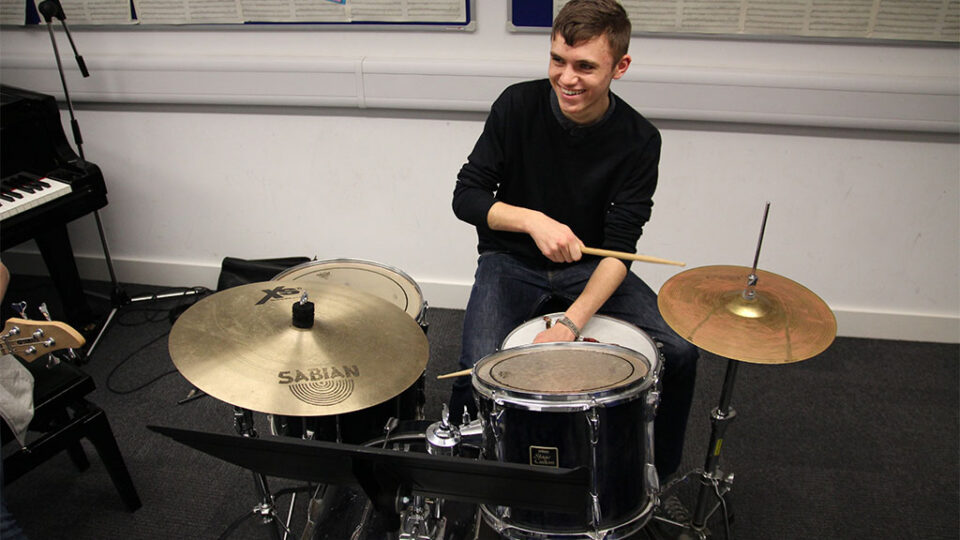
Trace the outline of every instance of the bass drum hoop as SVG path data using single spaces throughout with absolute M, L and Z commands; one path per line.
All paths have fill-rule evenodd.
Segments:
M 309 261 L 284 270 L 273 277 L 274 281 L 286 280 L 295 281 L 311 276 L 314 272 L 310 272 L 306 270 L 315 270 L 320 271 L 326 268 L 337 269 L 337 265 L 348 265 L 349 270 L 366 270 L 362 267 L 373 267 L 395 275 L 400 278 L 415 291 L 416 297 L 412 303 L 405 287 L 397 283 L 407 296 L 407 307 L 397 305 L 412 317 L 423 327 L 427 307 L 420 285 L 403 271 L 395 267 L 369 260 L 346 258 Z M 379 296 L 375 293 L 361 289 L 362 292 Z M 387 277 L 386 273 L 377 275 Z M 390 298 L 382 298 L 390 302 Z
M 652 516 L 655 505 L 654 497 L 650 497 L 647 503 L 636 515 L 617 525 L 604 529 L 579 532 L 560 532 L 535 529 L 514 523 L 508 518 L 500 517 L 489 505 L 479 504 L 483 520 L 500 535 L 511 539 L 524 540 L 534 539 L 541 540 L 595 540 L 599 538 L 605 540 L 619 540 L 633 535 L 647 525 Z

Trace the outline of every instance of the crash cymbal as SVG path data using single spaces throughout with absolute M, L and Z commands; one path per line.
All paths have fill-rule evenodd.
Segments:
M 401 309 L 387 301 L 355 289 L 319 283 L 272 281 L 239 286 L 216 293 L 196 303 L 180 316 L 170 333 L 169 350 L 176 368 L 197 388 L 224 402 L 253 411 L 292 416 L 319 416 L 340 414 L 364 409 L 392 398 L 411 386 L 422 375 L 428 359 L 428 341 L 417 323 Z M 292 310 L 305 291 L 315 307 L 312 328 L 294 327 Z
M 831 344 L 836 334 L 836 318 L 825 302 L 805 287 L 787 278 L 761 270 L 756 271 L 755 297 L 749 299 L 744 296 L 751 269 L 737 266 L 706 266 L 688 270 L 674 276 L 665 283 L 659 292 L 658 305 L 663 318 L 680 336 L 701 348 L 726 358 L 761 364 L 777 364 L 801 361 L 821 353 Z

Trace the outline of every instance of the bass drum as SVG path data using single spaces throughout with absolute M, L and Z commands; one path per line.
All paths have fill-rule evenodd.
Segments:
M 590 493 L 584 499 L 585 516 L 581 516 L 498 506 L 481 506 L 485 522 L 507 538 L 620 539 L 639 531 L 650 518 L 659 486 L 653 462 L 653 422 L 657 398 L 658 360 L 618 345 L 576 342 L 521 345 L 500 351 L 482 359 L 473 369 L 472 382 L 483 429 L 483 443 L 485 458 L 536 466 L 572 468 L 584 466 L 591 471 Z
M 382 540 L 390 537 L 385 527 L 385 520 L 373 507 L 365 493 L 360 488 L 328 486 L 328 501 L 323 515 L 319 519 L 313 538 L 317 540 Z M 499 537 L 478 519 L 478 505 L 449 500 L 444 500 L 437 511 L 444 520 L 444 540 L 492 540 Z M 385 442 L 383 435 L 363 443 L 363 446 L 391 449 L 402 452 L 427 453 L 426 432 L 433 420 L 401 421 L 395 431 L 391 433 Z M 479 448 L 466 447 L 464 457 L 478 458 Z
M 276 275 L 273 280 L 295 281 L 303 279 L 355 288 L 393 303 L 408 314 L 425 329 L 427 325 L 425 320 L 427 309 L 420 287 L 410 276 L 398 269 L 375 262 L 356 259 L 335 259 L 329 260 L 312 261 L 292 267 Z
M 375 262 L 356 259 L 336 259 L 309 262 L 289 268 L 273 277 L 275 281 L 310 281 L 350 287 L 386 300 L 403 310 L 417 322 L 423 331 L 427 331 L 426 315 L 427 309 L 420 287 L 410 276 L 398 269 Z M 425 400 L 425 377 L 422 373 L 417 381 L 402 393 L 374 407 L 346 414 L 326 417 L 295 417 L 270 415 L 269 421 L 272 435 L 361 444 L 383 433 L 384 426 L 391 417 L 401 420 L 422 420 Z

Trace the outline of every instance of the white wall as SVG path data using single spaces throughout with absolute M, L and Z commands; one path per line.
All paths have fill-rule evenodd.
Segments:
M 477 6 L 475 32 L 252 30 L 71 30 L 93 76 L 80 79 L 63 35 L 57 32 L 89 159 L 104 169 L 111 203 L 101 212 L 120 280 L 165 285 L 214 285 L 223 256 L 251 258 L 297 255 L 366 258 L 401 268 L 419 283 L 432 307 L 464 307 L 475 262 L 475 235 L 470 227 L 454 219 L 449 204 L 455 176 L 480 131 L 487 106 L 506 83 L 546 73 L 547 35 L 514 33 L 505 30 L 506 2 L 490 1 Z M 773 203 L 759 266 L 800 282 L 821 296 L 837 312 L 840 335 L 947 341 L 960 341 L 960 176 L 958 52 L 957 48 L 636 38 L 630 47 L 635 60 L 627 77 L 613 88 L 662 127 L 664 148 L 654 215 L 638 247 L 641 253 L 686 261 L 689 267 L 717 264 L 751 265 L 764 202 Z M 61 95 L 46 29 L 4 29 L 0 36 L 0 76 L 4 83 Z M 71 233 L 83 275 L 107 277 L 92 216 L 72 224 Z M 17 271 L 43 271 L 31 243 L 4 253 L 4 260 Z M 634 269 L 656 289 L 680 268 L 635 264 Z

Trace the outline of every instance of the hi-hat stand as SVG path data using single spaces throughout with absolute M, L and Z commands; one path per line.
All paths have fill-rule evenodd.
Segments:
M 734 475 L 724 473 L 718 468 L 725 432 L 736 413 L 730 406 L 737 369 L 740 362 L 774 365 L 803 361 L 821 353 L 832 343 L 836 335 L 836 319 L 828 305 L 815 294 L 798 283 L 773 273 L 758 270 L 757 264 L 770 205 L 767 202 L 752 268 L 735 266 L 707 266 L 688 270 L 669 279 L 660 290 L 658 305 L 666 323 L 691 343 L 729 361 L 718 406 L 711 414 L 712 431 L 703 469 L 693 471 L 666 486 L 661 495 L 669 493 L 677 483 L 697 476 L 702 483 L 692 516 L 680 511 L 677 517 L 655 516 L 659 520 L 683 528 L 680 538 L 706 538 L 706 522 L 718 509 L 723 508 L 728 539 L 730 518 L 725 494 L 730 491 Z
M 729 424 L 736 417 L 736 411 L 730 406 L 735 378 L 739 362 L 729 358 L 718 407 L 711 412 L 711 435 L 708 447 L 708 451 L 703 470 L 699 472 L 701 479 L 701 485 L 688 532 L 692 532 L 695 538 L 705 538 L 704 530 L 708 519 L 721 507 L 724 512 L 724 523 L 727 528 L 726 538 L 730 538 L 729 529 L 729 514 L 724 495 L 730 491 L 734 477 L 732 473 L 725 477 L 720 469 L 720 456 L 726 430 Z M 758 242 L 751 272 L 748 276 L 746 286 L 741 295 L 746 302 L 756 300 L 757 268 L 770 206 L 768 201 L 765 206 Z M 716 499 L 712 507 L 708 509 L 712 498 Z M 682 533 L 680 538 L 691 538 Z
M 685 540 L 702 540 L 707 537 L 706 524 L 716 511 L 722 507 L 726 532 L 725 538 L 730 539 L 729 525 L 730 515 L 725 496 L 731 489 L 734 478 L 732 473 L 725 475 L 720 468 L 720 457 L 726 431 L 729 424 L 736 416 L 736 412 L 730 405 L 737 369 L 739 362 L 729 358 L 718 407 L 711 412 L 711 434 L 704 466 L 702 470 L 694 470 L 685 477 L 700 476 L 700 487 L 697 499 L 689 525 L 673 523 L 685 527 L 677 538 Z
M 723 521 L 727 540 L 731 538 L 729 526 L 731 518 L 725 495 L 732 489 L 734 474 L 725 474 L 720 468 L 720 457 L 727 428 L 737 415 L 736 411 L 730 406 L 737 369 L 739 364 L 737 360 L 727 359 L 728 362 L 718 406 L 711 411 L 711 434 L 703 469 L 695 469 L 673 480 L 665 486 L 661 493 L 661 499 L 674 490 L 678 484 L 685 482 L 691 478 L 698 478 L 701 483 L 692 515 L 683 521 L 675 521 L 669 517 L 657 514 L 654 519 L 681 529 L 676 538 L 680 540 L 704 540 L 710 535 L 706 525 L 712 516 L 719 510 L 723 510 Z
M 89 72 L 83 58 L 78 52 L 66 22 L 66 17 L 59 0 L 44 0 L 38 4 L 38 10 L 44 18 L 51 41 L 69 115 L 72 132 L 80 159 L 85 161 L 81 131 L 74 110 L 52 25 L 52 19 L 59 19 L 67 36 L 82 76 L 89 77 Z M 92 356 L 97 346 L 111 324 L 120 308 L 134 302 L 159 300 L 169 298 L 186 296 L 200 293 L 198 289 L 189 289 L 179 292 L 130 298 L 124 291 L 117 278 L 99 210 L 93 212 L 112 287 L 110 297 L 112 308 L 96 336 L 87 348 L 86 357 Z

